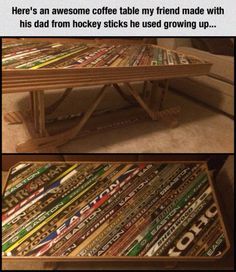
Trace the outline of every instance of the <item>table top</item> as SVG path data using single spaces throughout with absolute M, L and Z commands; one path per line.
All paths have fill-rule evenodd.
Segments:
M 188 56 L 177 52 L 153 45 L 143 44 L 132 45 L 122 44 L 97 44 L 85 42 L 70 43 L 54 42 L 39 40 L 34 41 L 25 39 L 26 40 L 8 41 L 3 40 L 2 51 L 3 49 L 2 62 L 3 70 L 7 69 L 8 70 L 14 69 L 18 70 L 57 69 L 64 69 L 106 67 L 123 67 L 146 66 L 175 65 L 202 64 L 206 62 L 198 58 L 192 56 Z
M 143 258 L 154 259 L 167 258 L 198 259 L 219 258 L 223 256 L 229 247 L 229 243 L 212 183 L 205 163 L 197 162 L 152 162 L 116 163 L 104 162 L 84 163 L 22 162 L 13 167 L 9 172 L 3 198 L 2 213 L 2 229 L 3 239 L 2 254 L 11 258 L 69 258 Z
M 199 75 L 208 73 L 211 66 L 212 65 L 196 57 L 182 54 L 182 53 L 153 45 L 143 44 L 132 45 L 122 44 L 105 44 L 82 42 L 81 39 L 76 43 L 64 43 L 60 41 L 48 41 L 28 39 L 20 40 L 11 40 L 3 39 L 2 53 L 3 92 L 14 92 L 27 91 L 29 87 L 33 90 L 51 89 L 67 87 L 86 86 L 97 84 L 108 84 L 122 82 L 128 82 L 141 80 L 148 80 L 160 78 L 168 78 Z

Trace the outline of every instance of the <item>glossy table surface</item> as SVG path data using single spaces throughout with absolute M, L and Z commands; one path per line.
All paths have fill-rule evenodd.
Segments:
M 13 258 L 39 258 L 62 259 L 85 258 L 102 259 L 106 258 L 137 259 L 198 259 L 219 258 L 223 256 L 229 247 L 229 243 L 211 180 L 205 163 L 197 162 L 172 162 L 155 163 L 151 162 L 123 163 L 54 163 L 50 162 L 36 163 L 27 162 L 18 164 L 10 170 L 4 192 L 2 213 L 3 247 L 3 255 Z
M 158 79 L 193 76 L 206 74 L 210 71 L 211 64 L 193 56 L 188 56 L 181 53 L 170 50 L 153 45 L 143 44 L 132 45 L 116 44 L 96 44 L 85 42 L 69 43 L 65 43 L 55 40 L 55 42 L 49 41 L 27 39 L 21 40 L 11 40 L 3 39 L 2 52 L 2 73 L 3 77 L 2 88 L 4 93 L 54 89 L 83 86 L 90 86 L 96 84 L 106 84 Z

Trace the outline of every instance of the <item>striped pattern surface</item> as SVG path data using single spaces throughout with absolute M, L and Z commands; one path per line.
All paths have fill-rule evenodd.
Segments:
M 76 43 L 63 43 L 57 40 L 53 41 L 26 39 L 23 40 L 15 39 L 3 39 L 2 48 L 2 89 L 3 93 L 9 93 L 33 91 L 51 90 L 99 85 L 140 81 L 148 81 L 171 78 L 197 76 L 207 74 L 211 68 L 211 64 L 195 57 L 187 55 L 153 45 L 141 44 L 123 45 L 125 44 L 108 44 L 89 43 L 81 40 Z
M 188 162 L 166 163 L 55 163 L 47 162 L 39 163 L 18 163 L 9 174 L 3 198 L 2 213 L 2 256 L 9 256 L 138 256 L 155 257 L 153 256 L 183 257 L 187 256 L 204 257 L 222 256 L 227 248 L 227 239 L 222 220 L 205 164 Z
M 31 70 L 57 68 L 65 68 L 69 69 L 73 68 L 92 67 L 111 67 L 144 66 L 150 66 L 188 64 L 199 64 L 204 62 L 199 59 L 192 57 L 166 49 L 150 45 L 123 45 L 89 44 L 80 42 L 72 44 L 68 43 L 35 41 L 28 41 L 27 40 L 18 42 L 4 40 L 2 48 L 3 53 L 2 58 L 2 63 L 3 69 L 27 69 Z

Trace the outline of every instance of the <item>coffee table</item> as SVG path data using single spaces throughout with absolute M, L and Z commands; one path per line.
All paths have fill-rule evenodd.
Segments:
M 187 77 L 203 75 L 209 72 L 211 64 L 192 56 L 186 56 L 182 54 L 152 45 L 107 45 L 84 43 L 79 42 L 74 44 L 51 42 L 29 39 L 10 41 L 3 39 L 3 53 L 2 88 L 3 94 L 26 92 L 30 93 L 30 112 L 10 112 L 5 115 L 5 120 L 12 124 L 25 122 L 33 138 L 18 145 L 16 150 L 20 152 L 43 151 L 62 145 L 76 137 L 86 125 L 91 116 L 101 113 L 95 111 L 104 97 L 106 90 L 111 86 L 127 102 L 132 106 L 137 105 L 147 113 L 137 119 L 145 119 L 149 118 L 154 121 L 164 119 L 171 120 L 172 125 L 176 125 L 180 107 L 164 109 L 163 104 L 168 87 L 168 80 L 172 78 Z M 92 86 L 102 84 L 102 88 L 86 111 L 79 114 L 78 123 L 73 127 L 65 131 L 50 135 L 46 125 L 46 115 L 53 113 L 56 109 L 71 93 L 74 88 Z M 45 109 L 45 91 L 67 88 L 56 102 Z M 142 94 L 138 92 L 131 83 L 140 81 L 144 82 Z M 93 62 L 84 58 L 85 63 L 75 65 L 73 61 L 86 54 Z M 107 61 L 102 61 L 102 57 L 111 51 L 113 53 Z M 125 121 L 119 123 L 118 127 L 123 124 L 129 125 L 128 116 Z M 103 111 L 107 114 L 113 109 Z M 117 125 L 110 125 L 110 127 L 117 127 Z M 136 56 L 131 52 L 137 52 Z M 35 63 L 31 66 L 27 63 Z M 101 61 L 96 63 L 96 59 Z
M 114 162 L 82 162 L 21 162 L 14 166 L 9 172 L 3 198 L 2 218 L 3 244 L 2 248 L 3 260 L 8 261 L 21 261 L 34 260 L 52 263 L 67 261 L 164 261 L 168 263 L 182 261 L 207 261 L 221 259 L 230 247 L 222 216 L 214 189 L 214 184 L 211 179 L 205 162 L 178 162 Z

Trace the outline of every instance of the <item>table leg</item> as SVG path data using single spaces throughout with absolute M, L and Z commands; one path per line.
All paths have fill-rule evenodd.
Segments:
M 163 108 L 163 104 L 167 93 L 169 88 L 169 81 L 170 80 L 166 79 L 164 84 L 164 88 L 162 90 L 161 94 L 160 101 L 158 109 L 160 112 Z
M 44 95 L 44 91 L 38 91 L 36 92 L 31 92 L 30 95 L 31 104 L 32 114 L 35 130 L 40 136 L 44 136 L 46 135 L 45 118 L 45 110 Z
M 153 80 L 151 89 L 150 94 L 147 101 L 151 109 L 156 110 L 157 108 L 158 101 L 160 100 L 160 86 L 159 81 L 154 81 Z
M 128 83 L 125 83 L 128 87 L 131 94 L 132 94 L 139 104 L 148 114 L 152 119 L 153 120 L 164 120 L 168 121 L 171 125 L 171 127 L 174 127 L 178 125 L 178 119 L 175 117 L 179 116 L 180 110 L 182 110 L 178 106 L 163 110 L 161 109 L 163 106 L 163 102 L 165 98 L 166 93 L 168 89 L 168 81 L 166 81 L 164 91 L 162 91 L 159 102 L 159 109 L 157 106 L 157 95 L 160 95 L 160 93 L 156 93 L 159 89 L 159 82 L 153 83 L 153 88 L 151 92 L 151 96 L 149 101 L 146 103 L 141 97 L 137 91 Z M 152 104 L 151 106 L 149 105 Z
M 37 150 L 50 148 L 55 147 L 57 147 L 66 143 L 74 138 L 87 122 L 103 98 L 105 93 L 106 88 L 110 85 L 104 85 L 103 87 L 98 94 L 94 101 L 87 110 L 78 124 L 74 127 L 64 132 L 51 136 L 46 136 L 35 139 L 31 139 L 17 146 L 17 152 L 27 152 Z M 43 103 L 42 100 L 41 103 Z M 43 94 L 42 92 L 41 95 Z
M 37 129 L 39 128 L 38 123 L 38 99 L 37 92 L 33 92 L 33 118 L 35 130 L 36 132 L 40 131 Z
M 125 83 L 128 88 L 129 91 L 136 100 L 141 107 L 146 111 L 151 118 L 152 120 L 156 120 L 155 112 L 149 107 L 141 97 L 137 91 L 128 83 Z
M 38 106 L 39 112 L 38 116 L 39 132 L 40 136 L 42 137 L 46 135 L 45 118 L 45 106 L 44 91 L 39 91 L 38 93 L 37 91 L 38 99 Z
M 142 98 L 145 100 L 147 98 L 148 94 L 147 88 L 148 84 L 148 81 L 144 81 L 142 91 Z
M 97 96 L 94 101 L 83 115 L 78 124 L 72 128 L 68 130 L 52 136 L 48 135 L 45 128 L 45 118 L 44 95 L 43 91 L 34 92 L 33 97 L 34 112 L 34 116 L 35 127 L 38 128 L 41 137 L 31 139 L 17 146 L 17 152 L 29 152 L 37 150 L 43 150 L 60 146 L 75 138 L 87 122 L 103 98 L 105 93 L 105 89 L 111 85 L 104 85 Z M 155 107 L 151 108 L 149 103 L 142 98 L 138 91 L 133 88 L 129 83 L 124 83 L 128 88 L 129 93 L 130 93 L 141 107 L 145 110 L 152 120 L 165 120 L 170 121 L 171 125 L 175 126 L 177 123 L 177 117 L 180 112 L 180 107 L 176 107 L 168 109 L 163 110 L 159 110 L 156 103 L 154 99 L 151 99 L 151 103 L 154 100 Z M 159 107 L 163 107 L 162 106 L 168 87 L 168 82 L 166 82 L 165 88 L 161 96 Z M 155 93 L 159 87 L 159 83 L 155 82 L 153 85 L 152 95 L 153 95 L 155 99 Z
M 31 115 L 33 118 L 31 119 L 34 119 L 33 115 L 34 117 L 34 95 L 33 91 L 30 91 L 29 93 L 30 97 L 29 98 L 29 107 L 31 114 Z
M 161 88 L 160 86 L 160 82 L 158 81 L 154 81 L 152 82 L 152 86 L 151 93 L 149 97 L 149 102 L 148 102 L 150 107 L 154 110 L 154 109 L 159 111 L 163 110 L 164 106 L 163 108 L 164 101 L 166 97 L 166 95 L 168 91 L 169 86 L 169 82 L 170 81 L 166 80 L 164 82 L 164 88 Z

